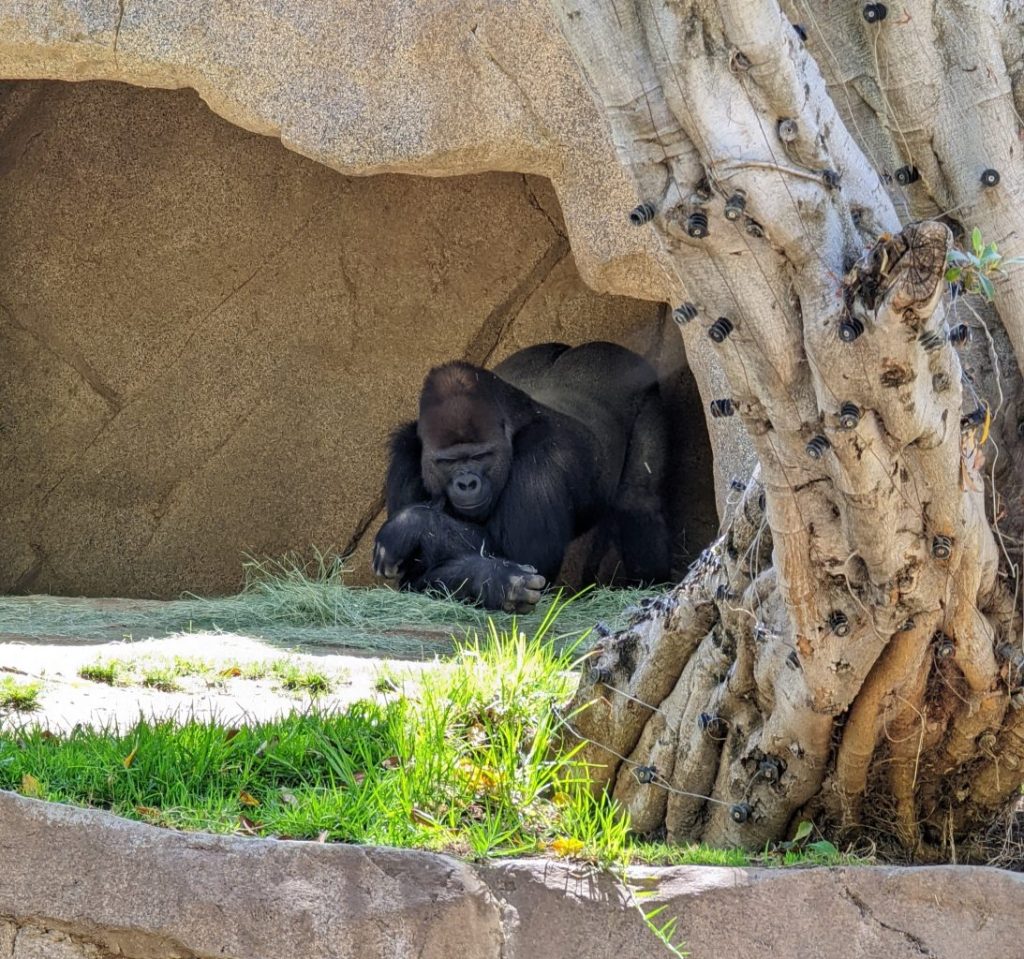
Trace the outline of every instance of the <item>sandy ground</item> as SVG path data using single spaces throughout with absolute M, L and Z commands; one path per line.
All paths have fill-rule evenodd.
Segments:
M 333 691 L 314 700 L 320 707 L 333 708 L 380 695 L 375 685 L 383 676 L 403 685 L 413 682 L 423 669 L 437 668 L 436 664 L 386 660 L 330 653 L 322 648 L 289 650 L 253 638 L 235 634 L 198 632 L 138 641 L 82 642 L 12 638 L 0 643 L 0 680 L 8 676 L 18 682 L 39 681 L 44 683 L 37 710 L 30 712 L 0 712 L 0 728 L 12 729 L 29 723 L 64 732 L 79 724 L 99 728 L 125 728 L 141 718 L 215 717 L 228 725 L 267 719 L 310 707 L 313 701 L 308 693 L 285 691 L 276 679 L 221 678 L 215 674 L 230 665 L 286 659 L 315 666 L 337 680 Z M 220 667 L 209 677 L 180 677 L 181 692 L 164 692 L 135 685 L 118 687 L 86 680 L 77 675 L 81 667 L 99 660 L 170 661 L 174 656 L 207 661 Z

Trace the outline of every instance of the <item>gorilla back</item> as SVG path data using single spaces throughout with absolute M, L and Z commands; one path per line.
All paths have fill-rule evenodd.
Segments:
M 403 587 L 418 590 L 438 588 L 495 609 L 526 612 L 539 598 L 544 585 L 556 577 L 571 540 L 595 528 L 598 542 L 617 548 L 624 581 L 661 582 L 669 576 L 670 544 L 662 497 L 667 431 L 654 371 L 642 357 L 614 344 L 599 342 L 571 348 L 561 344 L 545 344 L 521 350 L 490 372 L 459 361 L 430 370 L 421 392 L 419 419 L 401 426 L 393 436 L 386 488 L 389 517 L 375 543 L 374 568 L 379 575 L 399 577 Z

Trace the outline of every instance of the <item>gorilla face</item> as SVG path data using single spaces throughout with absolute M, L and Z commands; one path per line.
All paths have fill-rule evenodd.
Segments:
M 510 474 L 512 458 L 511 431 L 498 405 L 489 399 L 486 390 L 478 389 L 472 392 L 446 397 L 444 401 L 428 404 L 421 410 L 418 432 L 422 445 L 421 472 L 424 485 L 433 498 L 445 497 L 459 516 L 479 522 L 491 514 Z
M 434 450 L 425 445 L 422 469 L 425 484 L 432 495 L 445 495 L 455 511 L 465 518 L 479 521 L 489 516 L 507 480 L 511 462 L 511 447 L 503 437 L 498 442 L 468 443 Z

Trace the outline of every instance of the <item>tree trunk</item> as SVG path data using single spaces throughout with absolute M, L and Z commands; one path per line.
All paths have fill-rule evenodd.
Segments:
M 1021 252 L 1023 170 L 1019 108 L 1024 102 L 1021 6 L 983 0 L 870 4 L 793 0 L 790 21 L 774 0 L 554 0 L 562 28 L 608 119 L 621 161 L 636 182 L 639 229 L 653 230 L 672 269 L 678 319 L 690 356 L 713 354 L 728 387 L 714 413 L 737 412 L 758 454 L 758 470 L 733 488 L 720 535 L 674 592 L 643 610 L 628 629 L 598 641 L 569 713 L 596 785 L 613 791 L 639 833 L 753 848 L 784 837 L 798 818 L 813 818 L 839 835 L 870 829 L 924 856 L 970 837 L 1007 807 L 1024 781 L 1024 640 L 1021 627 L 1021 561 L 1024 473 L 1022 382 L 1017 364 L 1024 356 L 1024 272 L 1013 266 L 995 284 L 994 309 L 974 295 L 953 296 L 945 280 L 948 250 L 976 228 L 1007 257 Z M 975 334 L 968 344 L 952 330 L 961 323 Z

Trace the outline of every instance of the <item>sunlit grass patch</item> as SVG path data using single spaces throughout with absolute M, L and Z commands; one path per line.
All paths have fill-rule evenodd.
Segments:
M 268 672 L 276 678 L 284 689 L 293 692 L 304 692 L 314 696 L 323 695 L 332 691 L 336 684 L 336 679 L 327 672 L 316 667 L 285 659 L 272 662 Z
M 39 697 L 42 691 L 43 684 L 37 681 L 21 682 L 9 677 L 5 677 L 0 680 L 0 709 L 18 712 L 32 712 L 39 708 Z
M 130 664 L 116 659 L 100 659 L 79 668 L 78 675 L 83 679 L 112 686 L 125 685 L 131 681 L 131 669 Z

